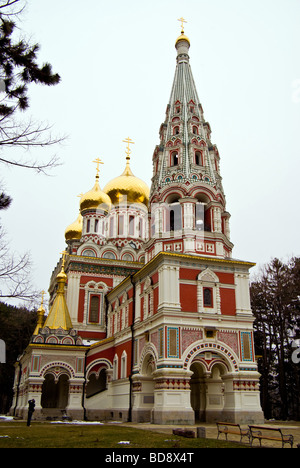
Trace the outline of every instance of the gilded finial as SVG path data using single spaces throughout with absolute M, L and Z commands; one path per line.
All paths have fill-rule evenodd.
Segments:
M 63 255 L 62 260 L 62 270 L 64 270 L 66 256 L 68 255 L 68 252 L 64 250 L 65 251 L 61 252 L 62 257 Z
M 43 305 L 45 292 L 43 289 L 41 292 L 41 308 Z
M 43 306 L 44 298 L 45 290 L 41 291 L 41 304 L 37 311 L 37 324 L 34 332 L 33 335 L 38 335 L 40 327 L 41 328 L 43 328 L 44 318 L 45 310 Z
M 181 33 L 184 34 L 184 23 L 188 23 L 187 22 L 182 16 L 180 19 L 177 20 L 181 22 Z
M 100 158 L 97 158 L 92 162 L 96 163 L 97 167 L 96 168 L 96 177 L 99 178 L 100 167 L 99 169 L 100 164 L 104 164 Z
M 133 140 L 131 140 L 128 136 L 127 138 L 123 140 L 123 142 L 127 143 L 127 147 L 125 151 L 127 156 L 126 157 L 126 158 L 129 162 L 130 158 L 131 151 L 130 147 L 130 144 L 134 144 Z

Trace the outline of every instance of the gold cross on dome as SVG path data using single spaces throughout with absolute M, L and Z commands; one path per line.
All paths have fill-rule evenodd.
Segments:
M 63 255 L 62 262 L 62 266 L 64 269 L 65 263 L 65 258 L 68 254 L 68 252 L 64 250 L 64 251 L 60 253 Z
M 41 292 L 41 297 L 42 295 L 41 300 L 41 307 L 43 305 L 45 292 L 44 290 L 42 291 Z
M 104 164 L 101 160 L 100 158 L 96 158 L 93 162 L 97 164 L 96 172 L 97 170 L 97 176 L 98 176 L 100 171 L 99 166 L 100 164 Z
M 126 152 L 128 158 L 130 158 L 131 151 L 130 146 L 130 144 L 134 144 L 133 140 L 131 140 L 128 136 L 127 138 L 122 141 L 126 143 L 127 143 L 127 147 L 125 152 Z
M 181 22 L 181 32 L 183 35 L 184 31 L 184 23 L 188 23 L 187 22 L 182 16 L 180 19 L 177 20 Z

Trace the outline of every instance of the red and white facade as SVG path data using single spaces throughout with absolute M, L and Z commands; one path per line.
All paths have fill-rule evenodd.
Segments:
M 251 311 L 249 291 L 249 269 L 255 264 L 233 258 L 230 237 L 229 220 L 220 172 L 220 157 L 217 147 L 211 143 L 211 127 L 205 120 L 194 82 L 189 61 L 189 39 L 182 34 L 176 41 L 177 59 L 174 81 L 164 123 L 160 127 L 160 140 L 153 153 L 153 174 L 150 192 L 143 202 L 132 200 L 134 189 L 130 186 L 121 201 L 106 208 L 82 205 L 80 212 L 80 232 L 67 238 L 69 256 L 66 261 L 67 285 L 65 295 L 73 328 L 63 332 L 68 335 L 77 334 L 80 340 L 64 347 L 61 339 L 47 343 L 50 335 L 60 336 L 58 330 L 46 330 L 48 339 L 42 329 L 36 334 L 23 358 L 22 367 L 27 363 L 26 372 L 16 376 L 14 409 L 21 414 L 30 398 L 37 399 L 37 416 L 42 418 L 46 408 L 43 383 L 49 371 L 65 377 L 62 386 L 66 395 L 64 400 L 57 398 L 57 409 L 65 410 L 68 416 L 92 419 L 116 419 L 163 424 L 192 424 L 197 420 L 207 421 L 262 422 L 263 416 L 260 405 L 259 383 L 253 339 L 253 316 Z M 60 269 L 60 263 L 53 273 L 50 288 L 51 301 L 55 301 L 56 276 Z

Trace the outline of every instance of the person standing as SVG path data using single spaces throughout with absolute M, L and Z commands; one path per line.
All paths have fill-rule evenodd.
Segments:
M 27 425 L 29 428 L 31 421 L 31 420 L 33 413 L 35 410 L 35 400 L 33 399 L 28 401 L 28 410 Z

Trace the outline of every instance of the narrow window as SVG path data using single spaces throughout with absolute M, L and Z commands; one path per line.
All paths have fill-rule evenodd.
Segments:
M 97 234 L 98 230 L 99 220 L 97 219 L 95 221 L 94 230 Z
M 119 215 L 118 231 L 118 235 L 123 235 L 124 229 L 124 217 L 122 214 L 120 217 Z
M 134 216 L 130 215 L 129 218 L 129 234 L 130 236 L 134 236 Z
M 181 229 L 182 227 L 181 207 L 182 206 L 178 203 L 174 203 L 169 206 L 169 227 L 167 222 L 167 229 L 168 231 L 168 226 L 170 231 L 176 231 Z
M 195 229 L 198 231 L 203 231 L 204 229 L 204 205 L 201 203 L 196 203 L 195 208 Z
M 127 356 L 125 352 L 123 352 L 121 359 L 121 378 L 126 378 L 127 370 Z
M 202 156 L 200 151 L 196 151 L 195 154 L 195 164 L 198 165 L 202 165 Z
M 87 223 L 87 229 L 86 230 L 88 234 L 90 231 L 90 221 L 88 218 Z
M 118 357 L 116 354 L 113 361 L 113 380 L 117 380 L 118 378 Z
M 112 218 L 110 218 L 109 229 L 109 237 L 113 237 L 114 221 L 114 219 Z
M 170 231 L 174 231 L 174 210 L 171 209 L 170 212 Z
M 93 323 L 99 323 L 99 315 L 100 297 L 98 296 L 92 296 L 90 302 L 90 308 L 89 321 Z
M 139 237 L 142 238 L 143 236 L 143 223 L 142 219 L 139 219 Z
M 213 307 L 213 303 L 212 290 L 211 288 L 204 288 L 203 293 L 203 299 L 204 307 Z
M 171 166 L 177 166 L 179 161 L 178 157 L 178 153 L 179 152 L 175 151 L 171 153 Z

